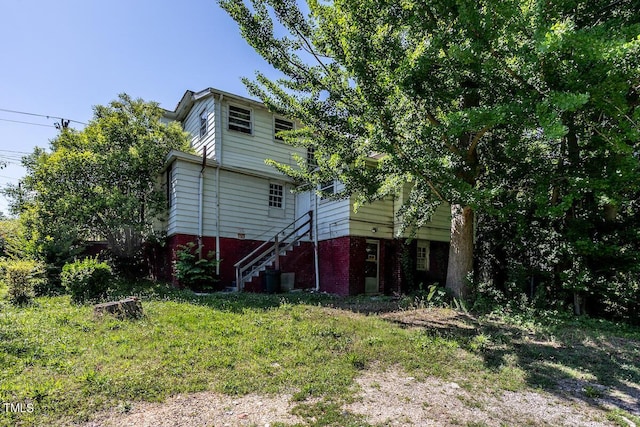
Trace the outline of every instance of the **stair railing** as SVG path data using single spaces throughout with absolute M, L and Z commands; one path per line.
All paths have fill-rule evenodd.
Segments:
M 262 268 L 275 262 L 275 268 L 279 270 L 279 262 L 280 256 L 284 254 L 306 235 L 312 236 L 313 211 L 309 211 L 278 232 L 271 238 L 260 245 L 239 261 L 234 264 L 236 271 L 236 284 L 238 291 L 242 290 L 245 284 L 254 274 Z M 308 230 L 301 234 L 297 234 L 305 228 L 308 225 Z M 294 229 L 281 238 L 289 229 Z M 301 220 L 305 220 L 300 225 L 296 226 Z

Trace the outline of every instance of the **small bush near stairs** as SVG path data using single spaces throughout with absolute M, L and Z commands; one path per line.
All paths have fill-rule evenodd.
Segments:
M 175 274 L 180 285 L 185 286 L 194 291 L 207 292 L 215 290 L 215 285 L 218 281 L 216 274 L 216 268 L 220 262 L 215 259 L 215 252 L 211 251 L 205 256 L 199 256 L 197 253 L 197 247 L 195 243 L 191 242 L 184 245 L 180 245 L 176 253 L 175 270 Z

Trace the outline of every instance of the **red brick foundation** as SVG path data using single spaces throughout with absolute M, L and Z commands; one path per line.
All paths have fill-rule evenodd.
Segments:
M 415 272 L 415 265 L 406 265 L 406 258 L 415 259 L 416 245 L 415 241 L 407 244 L 403 239 L 368 239 L 364 237 L 346 236 L 319 242 L 320 291 L 340 295 L 354 295 L 365 294 L 365 284 L 366 240 L 377 240 L 380 244 L 379 275 L 379 293 L 387 295 L 411 291 L 420 283 L 427 284 L 444 280 L 449 243 L 431 242 L 430 270 L 426 272 Z M 315 274 L 313 244 L 309 242 L 303 242 L 281 259 L 280 268 L 283 273 L 295 272 L 295 289 L 315 288 Z M 236 279 L 234 264 L 246 256 L 263 242 L 259 241 L 227 238 L 220 238 L 220 276 L 219 289 L 233 285 Z M 179 246 L 192 242 L 197 243 L 197 236 L 180 234 L 169 237 L 162 256 L 157 257 L 157 261 L 162 261 L 163 265 L 156 265 L 157 276 L 178 285 L 173 274 L 173 264 Z M 263 292 L 263 274 L 245 285 L 245 290 L 255 292 Z M 216 250 L 214 237 L 203 237 L 203 253 Z
M 220 238 L 220 265 L 219 288 L 234 285 L 236 278 L 235 264 L 263 243 L 262 241 L 226 238 Z M 306 288 L 313 287 L 315 282 L 313 258 L 313 245 L 308 242 L 301 242 L 300 246 L 296 246 L 286 256 L 282 257 L 280 269 L 284 273 L 290 272 L 295 273 L 295 288 Z M 177 234 L 167 238 L 167 242 L 162 260 L 164 265 L 156 267 L 159 276 L 171 281 L 178 286 L 173 269 L 173 265 L 180 246 L 185 245 L 190 242 L 197 244 L 198 239 L 195 235 Z M 209 251 L 216 252 L 216 239 L 212 237 L 202 237 L 203 251 L 206 255 Z M 247 291 L 262 292 L 261 276 L 245 286 Z

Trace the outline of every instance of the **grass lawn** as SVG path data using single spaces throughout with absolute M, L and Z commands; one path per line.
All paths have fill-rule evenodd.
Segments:
M 552 389 L 562 377 L 613 383 L 625 381 L 640 384 L 638 330 L 598 322 L 574 323 L 550 322 L 544 327 L 493 320 L 453 322 L 442 328 L 426 326 L 402 311 L 386 315 L 365 314 L 397 307 L 397 302 L 384 298 L 373 300 L 366 298 L 338 299 L 326 296 L 295 294 L 276 296 L 244 294 L 229 294 L 200 297 L 159 288 L 143 297 L 144 319 L 123 322 L 110 316 L 94 319 L 91 306 L 71 304 L 68 297 L 39 298 L 28 307 L 15 307 L 0 299 L 0 402 L 31 404 L 32 411 L 0 413 L 0 426 L 69 424 L 88 420 L 95 412 L 111 407 L 127 408 L 138 400 L 159 401 L 173 394 L 209 390 L 237 396 L 251 392 L 266 394 L 291 393 L 299 403 L 300 413 L 311 425 L 362 425 L 362 419 L 341 412 L 340 405 L 355 394 L 354 380 L 364 368 L 400 367 L 417 378 L 433 376 L 457 382 L 468 390 L 517 390 L 532 386 Z

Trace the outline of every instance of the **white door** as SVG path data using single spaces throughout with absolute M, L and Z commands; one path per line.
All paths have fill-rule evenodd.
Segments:
M 311 210 L 311 204 L 312 192 L 305 192 L 296 194 L 295 205 L 295 217 L 296 219 L 300 218 Z M 298 234 L 301 235 L 309 232 L 309 228 L 305 228 L 300 230 Z M 302 224 L 307 218 L 302 219 L 297 225 Z
M 370 295 L 379 293 L 379 241 L 375 240 L 367 240 L 366 243 L 365 276 L 365 294 Z

